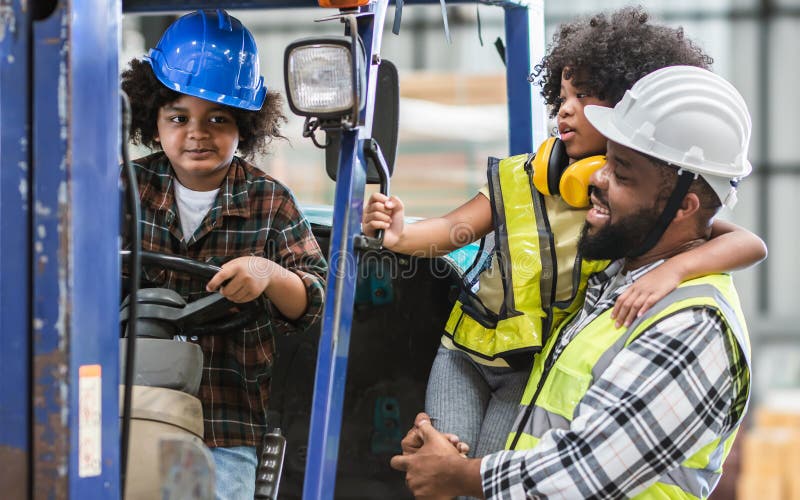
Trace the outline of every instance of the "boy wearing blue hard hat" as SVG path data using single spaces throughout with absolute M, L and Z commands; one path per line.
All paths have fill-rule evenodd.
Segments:
M 143 60 L 133 60 L 122 76 L 122 88 L 130 97 L 132 111 L 131 140 L 157 151 L 134 161 L 141 202 L 140 220 L 143 250 L 174 254 L 219 265 L 223 268 L 207 284 L 177 272 L 144 269 L 145 278 L 177 291 L 189 301 L 216 290 L 235 303 L 266 299 L 270 313 L 243 328 L 240 333 L 186 339 L 200 344 L 205 356 L 199 397 L 203 406 L 206 444 L 211 448 L 217 469 L 217 498 L 253 498 L 258 445 L 267 429 L 267 412 L 274 347 L 273 331 L 277 323 L 287 323 L 294 329 L 303 330 L 318 320 L 322 311 L 326 263 L 317 243 L 290 190 L 245 160 L 264 150 L 273 137 L 281 137 L 279 126 L 284 120 L 279 93 L 268 91 L 260 74 L 257 47 L 251 34 L 237 19 L 220 9 L 196 11 L 179 18 L 168 28 L 157 45 Z

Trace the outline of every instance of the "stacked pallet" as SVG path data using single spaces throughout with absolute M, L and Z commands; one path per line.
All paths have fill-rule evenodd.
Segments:
M 743 435 L 741 468 L 737 483 L 737 498 L 742 499 L 781 500 L 800 500 L 800 394 L 796 391 L 784 391 L 777 397 L 771 397 L 772 405 L 769 400 L 755 411 L 755 425 Z
M 450 105 L 481 105 L 500 104 L 504 105 L 507 103 L 505 74 L 467 74 L 424 72 L 403 73 L 400 83 L 401 97 L 406 98 L 418 99 Z

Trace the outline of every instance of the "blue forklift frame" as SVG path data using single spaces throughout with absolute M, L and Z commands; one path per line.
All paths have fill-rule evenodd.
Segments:
M 119 284 L 118 234 L 120 221 L 118 172 L 120 137 L 118 65 L 122 12 L 171 11 L 216 7 L 242 9 L 318 7 L 312 0 L 57 0 L 53 11 L 39 20 L 27 0 L 0 1 L 0 280 L 0 463 L 13 468 L 0 476 L 0 490 L 12 497 L 115 498 L 119 496 L 118 326 Z M 359 235 L 366 179 L 363 144 L 371 135 L 377 64 L 389 0 L 376 0 L 361 9 L 357 29 L 364 43 L 369 63 L 367 101 L 357 126 L 342 133 L 329 257 L 330 265 L 316 371 L 303 499 L 333 499 L 358 258 L 353 240 Z M 545 50 L 543 0 L 483 0 L 505 9 L 506 57 L 510 155 L 528 152 L 547 136 L 545 106 L 526 78 Z M 406 5 L 438 4 L 440 0 L 406 0 Z M 447 4 L 476 2 L 450 0 Z
M 12 470 L 0 475 L 3 497 L 112 498 L 118 494 L 119 450 L 117 313 L 119 305 L 118 211 L 119 115 L 118 53 L 121 16 L 120 4 L 103 0 L 36 2 L 15 0 L 0 2 L 0 188 L 0 280 L 2 316 L 0 334 L 0 463 Z

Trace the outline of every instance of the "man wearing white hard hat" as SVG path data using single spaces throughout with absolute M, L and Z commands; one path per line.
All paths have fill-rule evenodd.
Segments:
M 551 337 L 535 361 L 506 451 L 468 460 L 421 414 L 403 443 L 405 454 L 394 458 L 392 463 L 405 470 L 408 485 L 417 496 L 470 495 L 489 498 L 707 498 L 718 482 L 724 462 L 747 407 L 750 391 L 750 352 L 748 334 L 736 292 L 729 274 L 714 274 L 686 281 L 628 327 L 616 328 L 610 314 L 616 298 L 635 281 L 673 255 L 683 253 L 708 239 L 711 221 L 721 207 L 736 204 L 736 184 L 752 170 L 747 158 L 751 121 L 744 100 L 731 84 L 709 71 L 695 67 L 675 66 L 656 71 L 639 80 L 613 109 L 587 105 L 585 116 L 608 140 L 606 165 L 592 176 L 592 202 L 579 247 L 584 258 L 615 260 L 610 266 L 590 279 L 584 308 Z

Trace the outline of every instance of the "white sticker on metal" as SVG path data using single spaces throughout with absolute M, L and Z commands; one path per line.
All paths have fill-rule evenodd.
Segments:
M 78 471 L 79 477 L 91 477 L 101 475 L 101 392 L 102 382 L 100 365 L 85 365 L 79 367 L 79 407 L 78 450 Z

